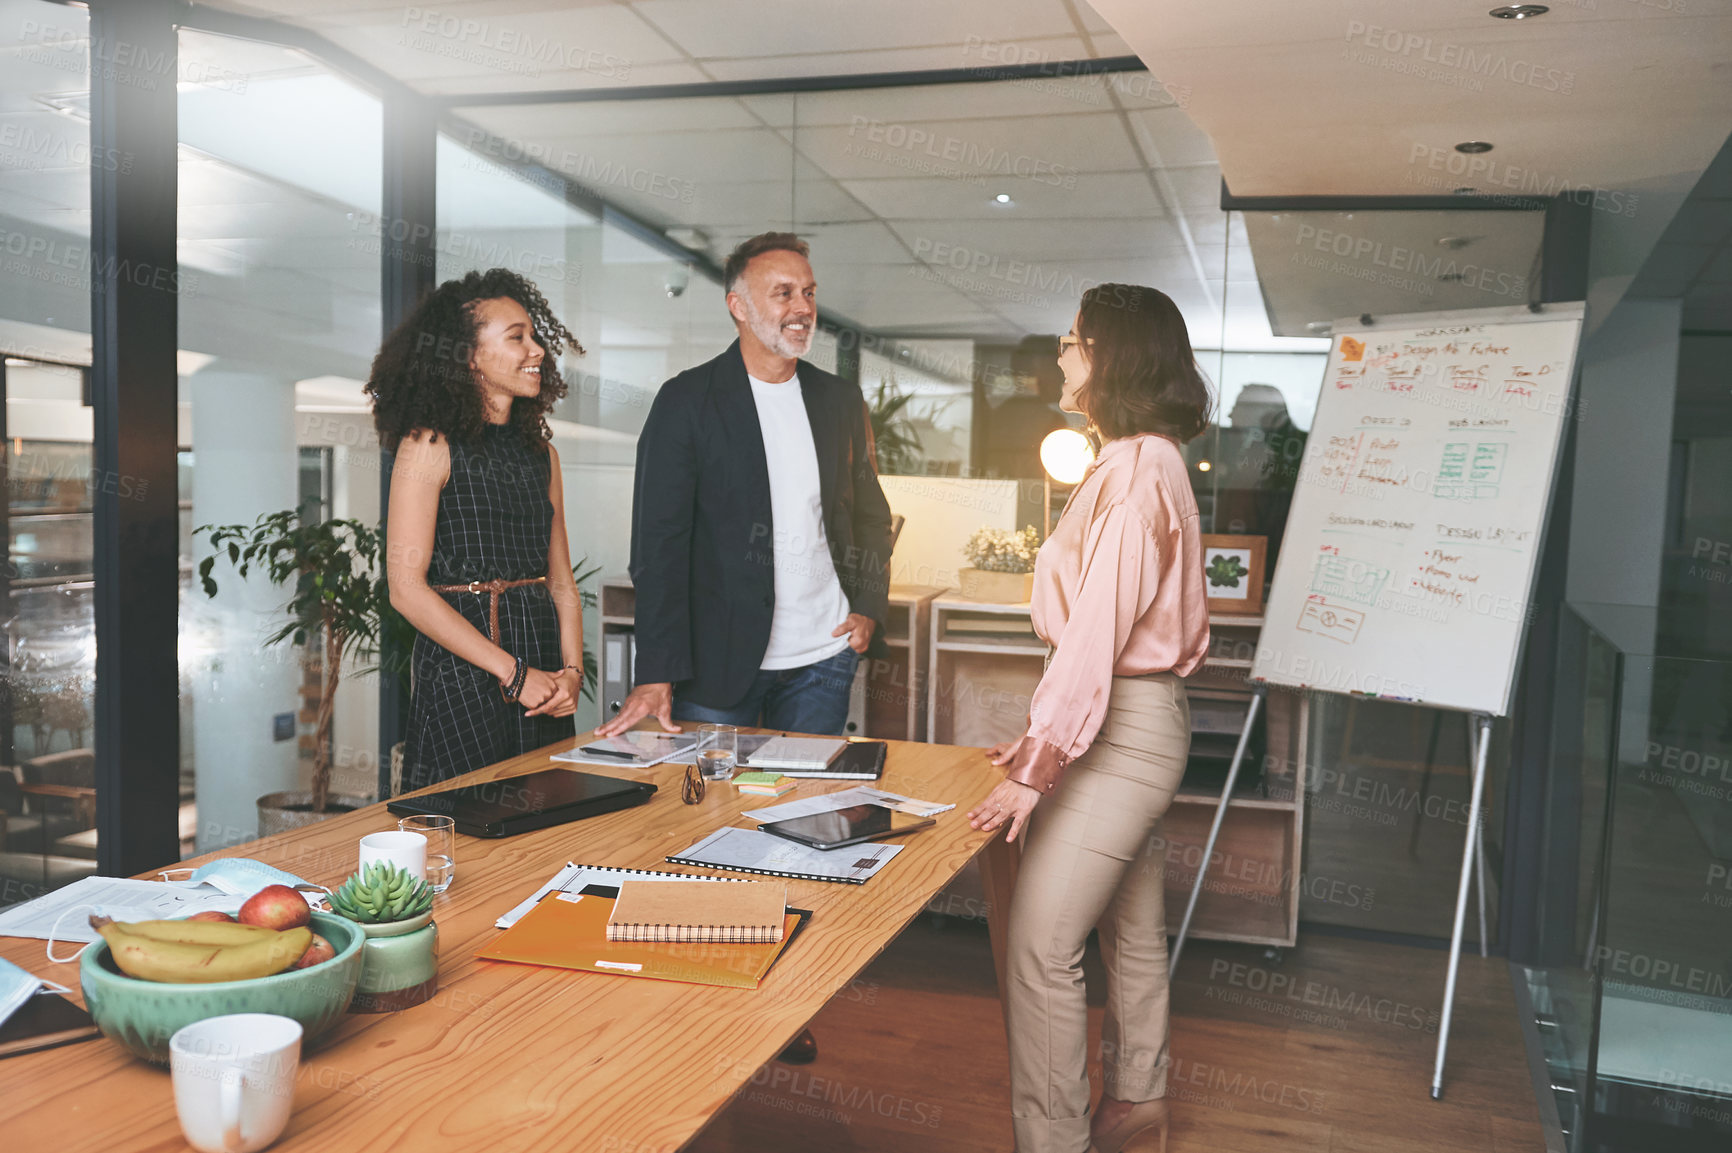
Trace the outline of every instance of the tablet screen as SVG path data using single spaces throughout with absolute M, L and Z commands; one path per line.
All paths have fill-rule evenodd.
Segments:
M 864 804 L 829 812 L 763 824 L 760 830 L 820 848 L 832 848 L 877 838 L 900 835 L 936 823 L 930 818 L 915 817 L 877 804 Z

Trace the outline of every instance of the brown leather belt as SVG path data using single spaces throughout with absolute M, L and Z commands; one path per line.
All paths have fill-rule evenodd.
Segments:
M 469 592 L 490 594 L 489 616 L 489 639 L 494 645 L 499 645 L 499 605 L 502 592 L 511 588 L 547 583 L 547 576 L 519 580 L 505 580 L 475 581 L 460 585 L 430 586 L 433 591 L 443 593 Z

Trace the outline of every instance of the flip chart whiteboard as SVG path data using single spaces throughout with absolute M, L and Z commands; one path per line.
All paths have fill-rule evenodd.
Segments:
M 1386 698 L 1503 716 L 1510 706 L 1564 422 L 1573 415 L 1570 388 L 1582 315 L 1581 304 L 1549 305 L 1537 315 L 1524 308 L 1389 317 L 1369 326 L 1339 321 L 1265 613 L 1251 676 L 1253 681 Z

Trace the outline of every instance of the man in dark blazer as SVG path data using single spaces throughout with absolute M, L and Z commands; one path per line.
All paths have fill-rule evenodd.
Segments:
M 816 287 L 806 243 L 791 233 L 767 233 L 742 242 L 723 267 L 726 300 L 740 338 L 721 355 L 670 380 L 659 390 L 638 442 L 630 572 L 635 586 L 636 688 L 598 732 L 611 736 L 652 715 L 670 730 L 677 720 L 752 725 L 802 732 L 841 733 L 856 665 L 886 618 L 892 518 L 877 475 L 861 389 L 798 358 L 809 352 L 816 327 Z

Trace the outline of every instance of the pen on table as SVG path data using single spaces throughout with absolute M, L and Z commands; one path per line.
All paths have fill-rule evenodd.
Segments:
M 589 755 L 595 755 L 633 761 L 638 760 L 638 755 L 634 753 L 611 749 L 584 747 L 580 751 Z

